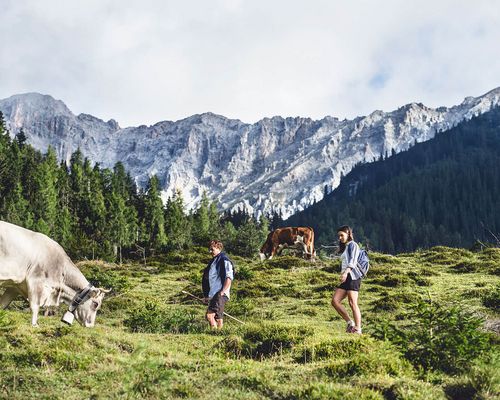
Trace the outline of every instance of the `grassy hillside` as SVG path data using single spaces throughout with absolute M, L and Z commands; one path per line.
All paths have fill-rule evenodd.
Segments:
M 94 329 L 63 325 L 59 320 L 62 310 L 54 317 L 40 317 L 40 328 L 31 328 L 27 303 L 18 300 L 8 311 L 0 313 L 0 397 L 12 399 L 30 398 L 101 399 L 107 398 L 314 399 L 449 399 L 495 398 L 499 390 L 499 317 L 500 249 L 489 249 L 475 254 L 466 250 L 437 247 L 426 251 L 395 256 L 373 253 L 369 277 L 363 282 L 360 298 L 365 334 L 360 337 L 344 333 L 345 324 L 334 312 L 329 303 L 337 278 L 338 260 L 322 260 L 312 263 L 288 256 L 265 262 L 235 257 L 237 276 L 226 311 L 245 322 L 243 326 L 228 319 L 222 332 L 208 330 L 203 319 L 205 308 L 181 294 L 184 289 L 200 296 L 201 269 L 210 257 L 204 249 L 148 261 L 147 265 L 129 264 L 121 266 L 99 262 L 85 262 L 78 265 L 88 277 L 114 287 L 116 295 L 105 300 Z M 431 338 L 420 343 L 418 334 L 431 331 Z

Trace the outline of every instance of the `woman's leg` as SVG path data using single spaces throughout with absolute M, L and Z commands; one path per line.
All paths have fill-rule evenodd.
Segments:
M 347 295 L 350 307 L 352 310 L 356 329 L 361 330 L 361 313 L 357 301 L 358 303 L 358 291 L 350 290 L 351 291 L 347 291 Z
M 345 308 L 342 304 L 342 300 L 344 300 L 348 293 L 347 291 L 343 289 L 337 288 L 334 293 L 331 303 L 332 305 L 335 309 L 342 317 L 346 322 L 350 322 L 350 318 Z

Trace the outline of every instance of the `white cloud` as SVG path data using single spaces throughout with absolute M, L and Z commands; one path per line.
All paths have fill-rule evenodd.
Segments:
M 500 85 L 500 61 L 496 50 L 500 41 L 500 8 L 494 0 L 395 1 L 391 0 L 346 2 L 338 0 L 286 1 L 280 0 L 268 1 L 194 0 L 186 2 L 155 0 L 137 2 L 102 0 L 71 2 L 62 0 L 26 1 L 4 0 L 0 16 L 0 98 L 28 91 L 46 93 L 62 100 L 75 112 L 90 113 L 104 119 L 116 118 L 122 126 L 154 123 L 166 119 L 180 119 L 195 113 L 210 111 L 249 122 L 271 115 L 321 117 L 328 115 L 351 118 L 378 109 L 390 110 L 411 101 L 419 101 L 430 106 L 454 105 L 468 95 L 479 95 Z

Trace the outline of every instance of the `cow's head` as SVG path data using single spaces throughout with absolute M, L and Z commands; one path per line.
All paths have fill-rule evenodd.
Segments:
M 110 292 L 110 290 L 100 288 L 92 287 L 90 294 L 90 298 L 82 304 L 81 304 L 75 309 L 73 313 L 79 323 L 85 327 L 93 327 L 95 323 L 96 313 L 100 308 L 105 294 Z

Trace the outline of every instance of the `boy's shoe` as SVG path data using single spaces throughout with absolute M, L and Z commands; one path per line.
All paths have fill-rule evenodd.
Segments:
M 350 333 L 357 334 L 361 335 L 362 333 L 362 332 L 361 328 L 356 328 L 354 325 L 349 332 Z
M 352 333 L 352 329 L 356 326 L 355 325 L 354 321 L 350 320 L 351 321 L 348 321 L 346 329 L 346 333 Z

